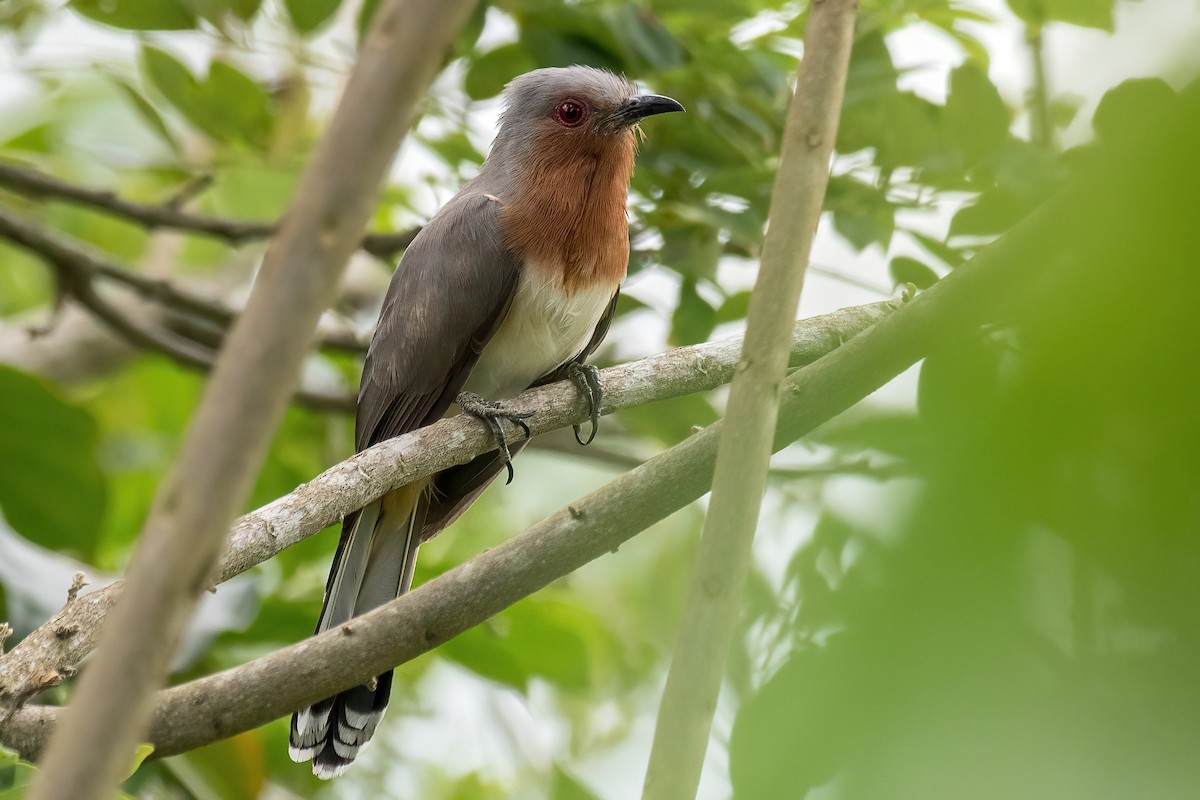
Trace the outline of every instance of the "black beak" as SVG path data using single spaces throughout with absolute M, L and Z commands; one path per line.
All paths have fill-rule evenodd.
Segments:
M 657 95 L 637 95 L 629 98 L 621 107 L 616 116 L 619 121 L 625 124 L 632 124 L 645 117 L 658 114 L 685 111 L 684 107 L 677 101 L 668 97 Z

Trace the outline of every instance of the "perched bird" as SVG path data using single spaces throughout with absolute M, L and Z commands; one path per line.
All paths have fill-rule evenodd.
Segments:
M 592 440 L 598 422 L 601 390 L 595 369 L 584 362 L 606 335 L 627 267 L 629 251 L 626 197 L 638 141 L 638 121 L 650 115 L 684 110 L 674 99 L 638 93 L 630 81 L 608 72 L 579 66 L 532 71 L 513 80 L 505 90 L 506 105 L 492 149 L 480 171 L 430 221 L 406 250 L 392 279 L 364 365 L 356 419 L 357 450 L 437 421 L 457 407 L 491 425 L 498 450 L 393 491 L 345 519 L 316 631 L 323 632 L 408 591 L 419 546 L 455 520 L 505 467 L 512 480 L 511 455 L 526 442 L 508 446 L 500 420 L 508 419 L 525 429 L 526 414 L 502 402 L 531 386 L 570 377 L 590 401 Z M 342 773 L 373 734 L 389 699 L 392 672 L 300 711 L 292 717 L 289 752 L 294 761 L 311 760 L 314 774 L 327 779 Z

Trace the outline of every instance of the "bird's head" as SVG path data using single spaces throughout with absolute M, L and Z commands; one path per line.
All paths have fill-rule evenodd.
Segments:
M 566 68 L 544 68 L 524 74 L 509 82 L 505 92 L 505 106 L 496 143 L 520 150 L 559 145 L 592 149 L 634 140 L 640 120 L 652 115 L 685 110 L 682 105 L 671 98 L 650 94 L 639 94 L 633 82 L 607 71 L 588 67 L 574 66 Z

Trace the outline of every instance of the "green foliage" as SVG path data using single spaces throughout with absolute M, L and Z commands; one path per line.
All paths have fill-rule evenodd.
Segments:
M 817 786 L 829 797 L 1184 797 L 1197 780 L 1187 754 L 1197 738 L 1194 486 L 1200 443 L 1191 408 L 1197 369 L 1188 304 L 1194 295 L 1194 150 L 1182 135 L 1195 93 L 1176 94 L 1181 74 L 1128 81 L 1106 93 L 1091 117 L 1094 136 L 1063 153 L 1023 135 L 1031 102 L 997 90 L 982 30 L 1010 24 L 949 0 L 872 0 L 861 6 L 822 231 L 858 253 L 876 285 L 934 287 L 1064 189 L 1098 170 L 1124 191 L 1067 212 L 1034 258 L 1041 296 L 1014 279 L 1010 304 L 979 325 L 931 332 L 939 347 L 922 363 L 915 407 L 864 404 L 812 435 L 801 455 L 869 474 L 773 482 L 761 532 L 764 550 L 744 606 L 745 636 L 730 668 L 728 697 L 737 719 L 728 745 L 735 798 L 796 797 Z M 620 356 L 659 347 L 651 328 L 671 345 L 703 341 L 746 318 L 749 282 L 725 278 L 754 264 L 762 239 L 808 6 L 744 0 L 700 4 L 677 0 L 507 0 L 476 5 L 371 222 L 396 231 L 421 222 L 483 161 L 488 127 L 475 118 L 519 72 L 580 62 L 620 71 L 689 110 L 647 122 L 631 196 L 632 274 L 611 337 Z M 287 206 L 378 1 L 300 0 L 71 0 L 68 11 L 129 45 L 86 52 L 90 69 L 43 55 L 0 126 L 0 157 L 147 203 L 164 203 L 205 177 L 183 208 L 233 219 L 276 220 Z M 547 718 L 516 737 L 554 740 L 552 753 L 523 764 L 467 764 L 403 751 L 393 760 L 421 780 L 405 793 L 436 798 L 614 796 L 595 776 L 597 763 L 641 769 L 620 752 L 657 698 L 680 610 L 699 512 L 694 510 L 398 671 L 393 709 L 375 747 L 437 703 L 421 694 L 440 663 Z M 0 369 L 0 508 L 20 536 L 108 571 L 121 571 L 200 396 L 205 377 L 159 357 L 138 357 L 54 387 L 12 369 Z M 177 241 L 94 211 L 3 194 L 0 203 L 130 266 L 232 297 L 251 277 L 261 250 L 200 237 Z M 287 757 L 285 720 L 191 753 L 142 764 L 125 789 L 142 797 L 334 796 Z M 178 681 L 239 664 L 310 634 L 338 532 L 327 529 L 253 571 L 257 610 L 244 629 L 223 631 Z M 448 533 L 423 547 L 418 584 L 460 563 L 611 476 L 611 466 L 528 450 L 512 487 L 489 493 Z M 352 451 L 352 421 L 293 408 L 279 429 L 246 508 L 283 495 Z M 690 396 L 623 411 L 594 445 L 641 458 L 718 419 L 712 397 Z M 51 271 L 19 249 L 0 244 L 0 317 L 13 326 L 46 321 L 56 296 Z M 896 64 L 896 41 L 918 24 L 958 48 L 942 94 Z M 1113 0 L 1011 0 L 1009 7 L 1032 32 L 1052 23 L 1112 30 Z M 53 35 L 53 4 L 23 0 L 0 5 L 0 24 L 17 52 Z M 337 310 L 365 331 L 391 265 L 377 267 Z M 322 353 L 306 369 L 349 391 L 358 376 L 355 357 Z M 1049 122 L 1059 140 L 1087 101 L 1049 88 Z M 0 797 L 8 798 L 32 768 L 0 753 Z M 363 797 L 389 790 L 354 771 L 341 780 Z
M 198 20 L 190 5 L 182 0 L 71 0 L 70 6 L 84 16 L 110 26 L 131 30 L 183 30 L 195 27 Z
M 79 408 L 64 403 L 54 392 L 31 376 L 0 366 L 0 509 L 10 524 L 25 537 L 48 548 L 70 552 L 85 557 L 92 555 L 104 508 L 104 482 L 96 457 L 96 426 L 91 417 Z
M 208 75 L 203 79 L 198 79 L 182 64 L 166 51 L 145 45 L 142 49 L 141 66 L 147 81 L 155 87 L 170 104 L 201 130 L 220 141 L 239 141 L 258 148 L 264 148 L 270 139 L 273 125 L 273 111 L 270 97 L 258 83 L 229 63 L 215 59 L 210 65 Z
M 1194 571 L 1198 565 L 1196 505 L 1191 501 L 1200 434 L 1191 401 L 1200 356 L 1187 319 L 1199 282 L 1191 257 L 1198 243 L 1189 198 L 1200 172 L 1193 134 L 1200 122 L 1200 83 L 1181 95 L 1150 89 L 1160 102 L 1139 104 L 1145 123 L 1072 179 L 1097 190 L 1081 204 L 1034 211 L 1054 234 L 1013 255 L 1014 261 L 1035 255 L 1056 270 L 1042 287 L 1014 286 L 1008 302 L 995 304 L 985 325 L 944 332 L 921 369 L 917 419 L 874 419 L 825 433 L 824 442 L 892 454 L 909 464 L 920 487 L 880 540 L 858 525 L 826 519 L 790 575 L 799 596 L 788 658 L 740 709 L 731 742 L 731 767 L 736 797 L 796 797 L 837 777 L 838 797 L 1183 797 L 1200 776 L 1176 746 L 1197 740 L 1200 700 L 1187 667 L 1198 659 Z M 1138 85 L 1115 88 L 1102 106 L 1110 108 L 1141 91 Z

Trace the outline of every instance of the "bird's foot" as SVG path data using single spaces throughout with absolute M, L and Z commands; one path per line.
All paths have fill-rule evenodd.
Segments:
M 569 365 L 567 372 L 567 376 L 577 388 L 584 397 L 588 404 L 591 424 L 591 432 L 585 441 L 581 436 L 581 425 L 573 425 L 574 434 L 578 443 L 585 446 L 593 441 L 598 431 L 603 391 L 599 376 L 599 370 L 594 366 L 589 364 L 576 362 Z
M 534 412 L 524 412 L 515 410 L 501 402 L 488 400 L 470 392 L 463 392 L 455 399 L 463 412 L 486 423 L 492 431 L 499 452 L 507 471 L 506 485 L 512 482 L 514 474 L 511 455 L 506 437 L 500 420 L 504 419 L 521 428 L 527 440 L 530 436 L 530 430 L 524 420 L 533 416 Z

